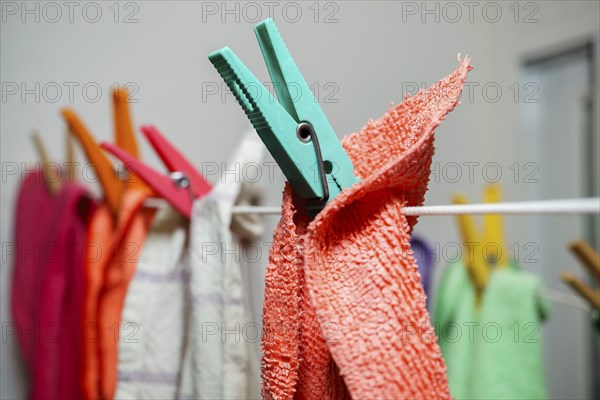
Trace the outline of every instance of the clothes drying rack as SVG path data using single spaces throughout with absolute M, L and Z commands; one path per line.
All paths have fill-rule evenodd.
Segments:
M 588 198 L 532 201 L 475 204 L 443 205 L 405 207 L 403 211 L 406 216 L 449 216 L 465 214 L 477 215 L 490 214 L 515 215 L 600 215 L 600 197 Z M 541 297 L 551 302 L 589 311 L 590 306 L 577 297 L 544 287 L 540 293 Z M 256 214 L 268 216 L 281 216 L 281 208 L 274 206 L 259 206 L 239 205 L 233 207 L 233 214 Z M 165 207 L 168 203 L 160 198 L 149 198 L 144 205 L 151 207 Z

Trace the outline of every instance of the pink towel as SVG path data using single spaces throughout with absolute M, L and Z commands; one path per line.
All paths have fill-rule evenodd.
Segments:
M 34 399 L 53 398 L 81 398 L 82 393 L 78 377 L 81 359 L 81 321 L 84 284 L 83 279 L 83 255 L 85 240 L 86 223 L 90 204 L 84 188 L 79 185 L 63 182 L 60 192 L 54 197 L 48 193 L 42 175 L 36 172 L 27 176 L 18 198 L 15 241 L 20 248 L 15 259 L 12 292 L 13 315 L 18 327 L 20 342 L 31 377 L 30 397 Z
M 361 131 L 344 139 L 342 143 L 362 181 L 338 195 L 310 224 L 300 200 L 293 199 L 289 184 L 284 191 L 282 218 L 276 231 L 267 269 L 263 324 L 263 396 L 268 399 L 342 399 L 346 398 L 425 399 L 449 398 L 446 370 L 425 306 L 425 298 L 415 260 L 409 246 L 410 232 L 417 218 L 402 215 L 402 207 L 422 205 L 427 187 L 433 153 L 433 131 L 457 103 L 470 65 L 468 56 L 455 72 L 427 90 L 407 98 L 376 121 L 370 121 Z
M 45 185 L 43 176 L 40 170 L 27 175 L 21 185 L 16 203 L 14 230 L 15 254 L 13 261 L 11 291 L 11 308 L 13 320 L 16 325 L 18 343 L 27 369 L 32 373 L 35 366 L 35 358 L 36 348 L 40 340 L 40 330 L 38 326 L 39 314 L 39 294 L 41 290 L 42 278 L 42 264 L 39 250 L 40 244 L 48 242 L 48 238 L 54 236 L 53 213 L 48 213 L 47 208 L 55 209 L 56 201 L 50 194 Z

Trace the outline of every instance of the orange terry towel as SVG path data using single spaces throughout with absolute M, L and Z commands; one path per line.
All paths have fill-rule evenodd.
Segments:
M 98 303 L 103 284 L 105 271 L 110 255 L 108 250 L 112 243 L 112 237 L 114 226 L 114 220 L 107 205 L 99 204 L 90 218 L 87 234 L 86 252 L 84 262 L 84 280 L 85 284 L 83 314 L 83 338 L 81 378 L 82 391 L 84 400 L 95 400 L 100 398 L 99 390 L 100 386 L 98 343 L 103 333 L 98 324 Z
M 102 399 L 113 400 L 118 379 L 118 348 L 121 316 L 128 287 L 134 275 L 138 260 L 148 231 L 155 213 L 155 209 L 144 208 L 143 204 L 149 193 L 142 190 L 131 190 L 124 193 L 116 233 L 116 239 L 112 247 L 112 257 L 105 271 L 103 287 L 99 300 L 98 311 L 99 325 L 103 333 L 99 340 L 100 392 Z
M 371 121 L 360 131 L 341 141 L 361 181 L 337 196 L 310 223 L 300 199 L 294 199 L 288 183 L 284 191 L 282 218 L 276 230 L 267 270 L 263 322 L 263 397 L 269 399 L 360 399 L 375 398 L 398 399 L 450 399 L 445 367 L 426 308 L 425 298 L 415 260 L 409 246 L 410 233 L 417 219 L 402 215 L 402 207 L 422 205 L 426 191 L 434 149 L 433 131 L 458 102 L 470 65 L 467 56 L 457 70 L 427 90 L 407 98 L 376 121 Z
M 128 190 L 123 195 L 121 209 L 115 222 L 107 206 L 99 206 L 92 217 L 88 234 L 88 252 L 94 250 L 97 254 L 87 254 L 86 259 L 85 272 L 86 282 L 84 316 L 84 338 L 82 380 L 84 398 L 88 400 L 104 399 L 108 400 L 113 399 L 116 388 L 117 378 L 118 345 L 122 310 L 128 286 L 134 274 L 138 259 L 155 210 L 144 208 L 143 203 L 148 196 L 148 192 L 144 190 Z

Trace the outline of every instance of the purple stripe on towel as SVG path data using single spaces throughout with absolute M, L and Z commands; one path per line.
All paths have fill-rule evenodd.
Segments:
M 141 370 L 119 370 L 119 380 L 125 382 L 138 382 L 158 384 L 175 384 L 179 382 L 180 373 L 157 372 L 153 372 Z

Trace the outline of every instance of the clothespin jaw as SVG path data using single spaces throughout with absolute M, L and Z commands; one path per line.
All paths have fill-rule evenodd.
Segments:
M 561 280 L 570 286 L 582 297 L 596 310 L 600 310 L 600 291 L 592 289 L 586 284 L 572 274 L 568 273 L 561 273 Z
M 463 214 L 457 216 L 460 232 L 464 243 L 466 258 L 465 263 L 476 291 L 477 304 L 480 302 L 483 292 L 489 280 L 490 270 L 481 253 L 481 240 L 476 228 L 474 219 L 471 215 Z M 468 204 L 468 200 L 465 196 L 457 194 L 453 199 L 453 204 Z
M 174 172 L 181 172 L 186 176 L 190 183 L 191 189 L 196 199 L 207 194 L 211 191 L 212 187 L 207 181 L 183 155 L 153 126 L 142 126 L 141 130 L 161 159 L 169 171 Z
M 48 176 L 47 172 L 47 166 L 52 162 L 47 149 L 39 133 L 34 131 L 32 135 L 32 140 L 36 149 L 39 158 L 42 165 L 42 174 L 47 188 L 52 195 L 58 194 L 61 188 L 62 184 L 61 180 L 59 176 L 55 178 Z
M 148 185 L 158 195 L 166 200 L 180 213 L 187 218 L 191 218 L 191 213 L 193 201 L 209 193 L 212 187 L 206 180 L 180 152 L 164 138 L 162 134 L 154 126 L 143 126 L 141 130 L 170 172 L 181 174 L 179 181 L 185 180 L 186 187 L 177 186 L 173 180 L 141 162 L 135 157 L 119 147 L 109 143 L 103 142 L 100 146 L 122 161 L 126 169 Z
M 166 176 L 149 167 L 117 146 L 106 142 L 102 142 L 100 147 L 109 152 L 122 161 L 128 171 L 136 176 L 141 180 L 145 182 L 155 191 L 157 195 L 167 200 L 176 210 L 187 218 L 190 218 L 192 206 L 193 197 L 187 189 L 176 187 L 174 182 Z
M 578 240 L 570 243 L 569 247 L 570 249 L 580 261 L 596 281 L 596 282 L 600 284 L 600 255 L 586 242 L 582 240 Z
M 137 142 L 135 138 L 133 126 L 128 105 L 128 93 L 126 89 L 118 86 L 113 92 L 113 101 L 114 123 L 115 140 L 117 145 L 134 157 L 139 158 L 139 152 Z
M 235 54 L 232 50 L 226 47 L 209 55 L 209 59 L 227 84 L 246 114 L 269 151 L 298 195 L 314 201 L 308 201 L 308 207 L 314 210 L 322 209 L 327 201 L 332 199 L 344 189 L 358 182 L 352 163 L 345 151 L 305 80 L 298 69 L 272 19 L 268 19 L 255 26 L 257 38 L 277 95 L 277 101 Z M 295 86 L 296 95 L 292 97 L 290 86 Z
M 100 184 L 103 190 L 107 205 L 114 215 L 117 215 L 119 210 L 123 191 L 124 191 L 124 184 L 119 178 L 110 161 L 96 142 L 83 123 L 72 109 L 62 109 L 62 114 L 70 129 L 82 146 L 87 158 L 97 169 Z
M 66 162 L 68 167 L 67 180 L 73 182 L 77 180 L 76 158 L 75 151 L 73 136 L 68 126 L 65 132 L 66 158 Z
M 582 240 L 577 240 L 570 243 L 569 248 L 580 261 L 597 282 L 600 283 L 600 255 L 586 242 Z M 568 273 L 561 273 L 561 280 L 570 286 L 593 307 L 596 311 L 600 311 L 600 291 L 595 290 L 579 279 L 572 274 Z
M 484 228 L 484 232 L 483 241 L 486 245 L 486 252 L 485 256 L 489 257 L 488 262 L 502 268 L 507 267 L 508 251 L 504 239 L 504 227 L 502 217 L 498 214 L 487 214 L 483 216 Z M 495 203 L 500 202 L 502 198 L 500 185 L 495 184 L 485 186 L 484 193 L 484 203 Z
M 113 102 L 114 122 L 115 142 L 119 147 L 135 158 L 139 158 L 139 150 L 129 109 L 129 95 L 127 90 L 122 87 L 117 87 L 113 92 Z M 130 178 L 125 180 L 126 187 L 130 189 L 143 190 L 148 189 L 143 183 L 137 179 Z

